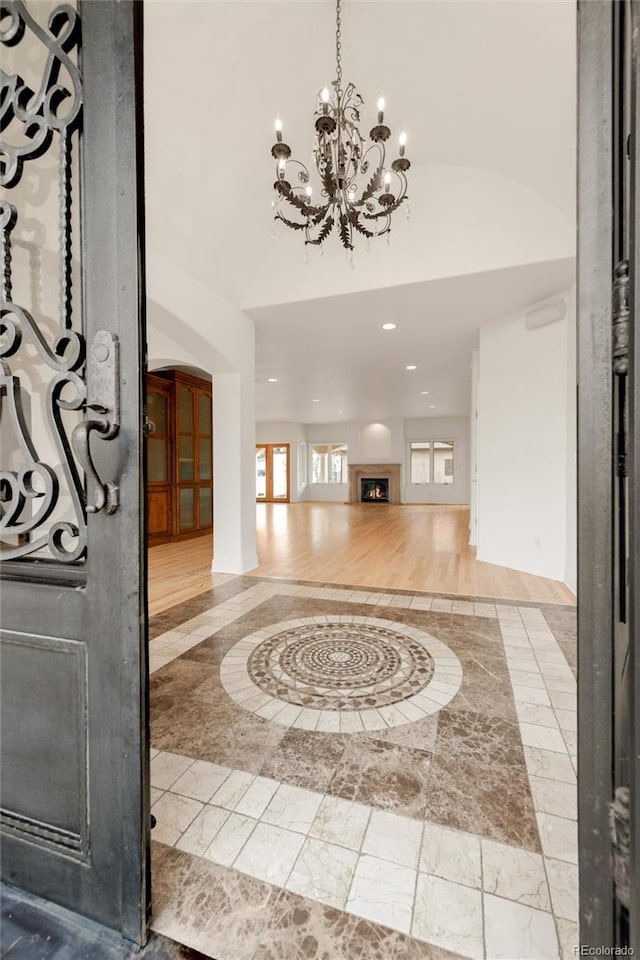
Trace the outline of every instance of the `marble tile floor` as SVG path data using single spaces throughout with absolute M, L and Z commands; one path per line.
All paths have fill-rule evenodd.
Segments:
M 221 960 L 240 960 L 239 950 L 210 924 L 201 927 L 185 909 L 181 890 L 188 877 L 189 895 L 215 901 L 212 890 L 240 883 L 261 891 L 258 912 L 239 895 L 233 898 L 230 926 L 244 929 L 248 909 L 252 936 L 242 938 L 242 956 L 255 958 L 350 957 L 386 957 L 432 957 L 568 958 L 577 939 L 575 749 L 575 678 L 550 627 L 555 609 L 402 594 L 344 590 L 242 577 L 211 605 L 152 639 L 152 803 L 159 824 L 154 832 L 155 929 Z M 377 654 L 365 629 L 381 617 L 391 630 L 434 639 L 462 670 L 458 691 L 439 700 L 428 682 L 419 694 L 437 705 L 399 723 L 392 703 L 375 707 L 380 724 L 371 729 L 344 720 L 340 709 L 334 731 L 295 724 L 308 708 L 289 702 L 300 697 L 299 677 L 317 653 L 306 630 L 310 622 L 353 625 L 354 639 L 318 662 L 330 680 L 350 653 L 349 697 L 370 692 L 365 665 Z M 252 682 L 264 683 L 263 674 L 251 675 L 250 634 L 260 644 L 295 623 L 303 634 L 272 665 L 288 706 L 271 715 L 262 691 L 237 702 L 219 681 L 222 662 L 233 657 Z M 376 690 L 376 697 L 394 696 L 393 678 Z M 337 691 L 329 686 L 307 688 L 304 695 Z M 563 646 L 570 643 L 570 621 L 563 619 Z M 356 946 L 362 924 L 369 946 Z M 399 653 L 403 679 L 412 674 Z

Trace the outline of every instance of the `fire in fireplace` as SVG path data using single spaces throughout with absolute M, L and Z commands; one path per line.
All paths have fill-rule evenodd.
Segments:
M 379 479 L 361 479 L 361 502 L 378 502 L 389 503 L 389 479 L 381 478 Z

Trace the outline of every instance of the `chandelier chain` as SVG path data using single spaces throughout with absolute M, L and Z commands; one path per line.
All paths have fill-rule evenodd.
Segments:
M 340 97 L 342 93 L 342 74 L 341 51 L 342 46 L 341 41 L 341 28 L 342 24 L 341 17 L 341 0 L 336 0 L 336 71 L 337 75 L 336 90 L 338 97 Z

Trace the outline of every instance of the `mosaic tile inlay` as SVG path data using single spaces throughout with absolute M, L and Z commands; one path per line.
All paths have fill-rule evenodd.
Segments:
M 353 729 L 375 729 L 404 724 L 437 711 L 457 693 L 462 679 L 460 663 L 451 650 L 435 638 L 413 627 L 394 621 L 365 617 L 334 616 L 305 618 L 272 625 L 246 637 L 229 651 L 222 664 L 221 680 L 229 695 L 245 708 L 258 713 L 269 707 L 270 719 L 279 720 L 277 706 L 289 707 L 282 720 L 289 726 L 295 726 L 299 715 L 310 710 L 360 713 L 364 725 Z M 307 714 L 301 718 L 300 726 L 309 727 Z M 291 706 L 299 709 L 298 717 L 291 717 Z

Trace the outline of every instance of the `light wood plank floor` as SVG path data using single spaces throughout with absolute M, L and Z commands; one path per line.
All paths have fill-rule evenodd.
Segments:
M 250 572 L 255 575 L 332 583 L 550 603 L 575 604 L 574 596 L 562 583 L 475 560 L 475 549 L 468 546 L 468 507 L 443 505 L 351 505 L 324 503 L 257 504 L 259 568 Z M 151 548 L 149 552 L 149 610 L 152 615 L 213 586 L 216 575 L 211 573 L 212 538 L 200 538 Z

